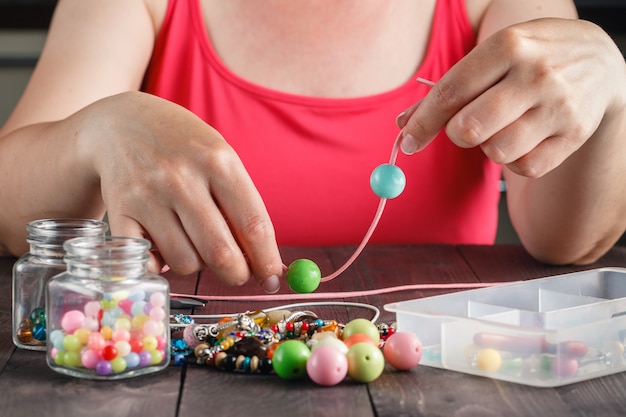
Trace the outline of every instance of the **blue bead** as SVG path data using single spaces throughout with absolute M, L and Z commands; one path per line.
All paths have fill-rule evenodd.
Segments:
M 173 358 L 174 364 L 180 366 L 184 365 L 186 361 L 186 355 L 182 354 L 175 354 Z
M 33 326 L 32 330 L 32 334 L 34 339 L 40 341 L 45 341 L 46 339 L 46 328 L 45 324 L 41 323 L 38 323 Z
M 370 185 L 373 192 L 381 198 L 392 199 L 400 195 L 404 190 L 406 183 L 406 178 L 404 173 L 398 166 L 390 164 L 382 164 L 375 168 L 370 177 Z

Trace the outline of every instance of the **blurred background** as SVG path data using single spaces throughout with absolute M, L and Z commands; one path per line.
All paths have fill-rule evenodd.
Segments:
M 4 123 L 22 92 L 26 84 L 44 43 L 48 26 L 57 0 L 0 0 L 0 125 Z M 626 0 L 575 0 L 581 18 L 597 23 L 611 35 L 624 55 L 626 51 Z M 505 197 L 506 187 L 502 182 L 501 187 L 502 196 L 500 204 L 500 219 L 496 243 L 519 243 L 518 239 L 508 219 Z M 626 245 L 626 235 L 624 235 L 618 244 Z

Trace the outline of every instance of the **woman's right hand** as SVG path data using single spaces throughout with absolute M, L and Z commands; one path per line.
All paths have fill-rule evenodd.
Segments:
M 262 199 L 238 156 L 218 132 L 181 106 L 145 93 L 128 92 L 101 99 L 77 113 L 66 122 L 77 123 L 73 130 L 78 133 L 77 146 L 92 178 L 100 187 L 112 234 L 149 238 L 158 251 L 153 252 L 152 269 L 159 269 L 166 264 L 176 273 L 189 274 L 206 266 L 224 282 L 233 285 L 242 285 L 253 275 L 266 292 L 276 292 L 279 288 L 282 265 L 271 221 Z

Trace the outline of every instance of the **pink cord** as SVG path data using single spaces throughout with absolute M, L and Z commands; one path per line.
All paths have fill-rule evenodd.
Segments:
M 347 269 L 356 259 L 364 249 L 375 230 L 382 216 L 387 200 L 387 199 L 381 197 L 378 207 L 372 222 L 362 241 L 353 254 L 342 266 L 333 273 L 325 277 L 321 278 L 320 282 L 327 282 L 333 280 Z M 402 136 L 402 132 L 399 132 L 394 142 L 391 153 L 389 164 L 394 165 L 396 161 Z M 288 269 L 288 267 L 283 264 L 283 269 Z
M 320 282 L 327 282 L 333 280 L 346 270 L 356 259 L 364 249 L 375 230 L 382 216 L 387 200 L 386 198 L 381 197 L 376 213 L 370 226 L 362 241 L 353 254 L 342 266 L 333 273 L 327 276 L 321 278 Z M 394 142 L 391 153 L 389 163 L 391 165 L 395 165 L 397 158 L 402 137 L 402 132 L 399 132 Z M 435 86 L 434 82 L 418 77 L 416 81 L 431 86 Z M 283 269 L 288 270 L 287 266 L 283 264 Z
M 502 282 L 495 282 L 493 283 L 452 283 L 446 284 L 442 283 L 438 284 L 433 283 L 427 284 L 414 284 L 398 286 L 372 290 L 341 292 L 316 293 L 306 294 L 295 294 L 291 293 L 285 294 L 261 295 L 245 295 L 241 296 L 225 295 L 222 296 L 218 295 L 209 296 L 172 293 L 170 295 L 176 297 L 200 299 L 206 301 L 273 301 L 296 300 L 329 299 L 335 299 L 361 297 L 404 291 L 417 290 L 457 290 L 483 288 L 505 284 Z

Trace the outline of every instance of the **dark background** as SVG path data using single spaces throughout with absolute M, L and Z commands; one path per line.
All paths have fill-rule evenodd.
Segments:
M 55 5 L 56 0 L 0 0 L 0 28 L 7 29 L 38 29 L 47 28 Z M 624 18 L 626 10 L 626 0 L 575 0 L 581 18 L 595 22 L 610 32 L 626 32 L 626 22 Z

